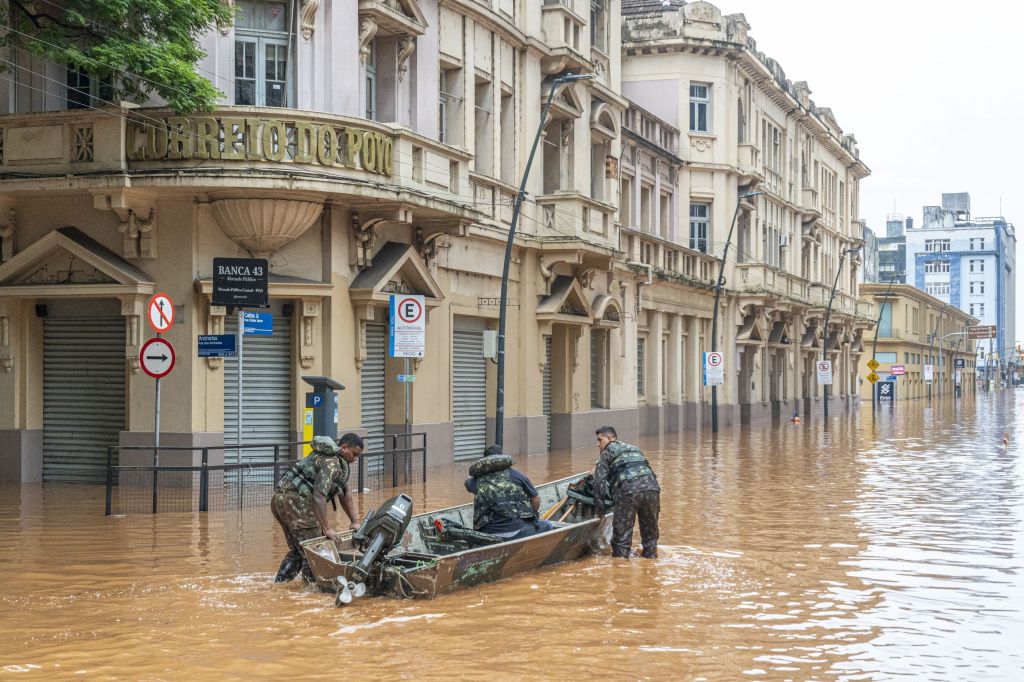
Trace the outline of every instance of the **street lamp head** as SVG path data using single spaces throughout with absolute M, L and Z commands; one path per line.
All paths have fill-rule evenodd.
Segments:
M 749 191 L 741 195 L 741 198 L 748 198 L 761 195 L 765 193 L 762 191 Z
M 555 78 L 554 82 L 560 84 L 592 79 L 595 78 L 595 74 L 564 74 Z

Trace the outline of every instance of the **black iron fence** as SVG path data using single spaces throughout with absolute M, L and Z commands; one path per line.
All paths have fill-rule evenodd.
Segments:
M 277 444 L 252 444 L 198 448 L 167 446 L 110 447 L 107 451 L 105 514 L 223 511 L 268 506 L 279 476 L 293 463 L 292 453 L 298 452 L 309 441 Z M 392 487 L 426 479 L 426 433 L 386 435 L 384 442 L 390 449 L 360 457 L 348 487 L 359 486 L 355 492 Z M 216 456 L 236 452 L 241 463 L 210 463 L 211 454 Z M 138 460 L 149 459 L 146 464 L 121 464 L 127 460 Z

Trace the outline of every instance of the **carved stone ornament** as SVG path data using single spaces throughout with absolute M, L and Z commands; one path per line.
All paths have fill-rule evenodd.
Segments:
M 351 217 L 352 227 L 356 242 L 356 264 L 361 270 L 372 266 L 372 250 L 379 240 L 376 228 L 383 220 L 379 219 L 370 219 L 361 223 L 358 214 L 353 213 Z
M 359 47 L 360 63 L 365 65 L 370 55 L 370 42 L 376 34 L 378 27 L 375 19 L 365 16 L 361 18 L 359 26 Z
M 214 335 L 224 334 L 224 329 L 226 312 L 226 307 L 210 305 L 208 309 L 207 326 L 207 334 Z M 220 368 L 223 362 L 223 358 L 219 357 L 206 357 L 208 367 L 212 370 Z
M 128 220 L 120 223 L 118 230 L 123 234 L 123 252 L 124 258 L 156 258 L 155 208 L 151 207 L 148 216 L 145 220 L 139 218 L 138 214 L 131 208 L 128 212 Z
M 142 329 L 143 321 L 142 317 L 146 304 L 146 297 L 140 294 L 120 297 L 121 313 L 125 320 L 125 360 L 132 373 L 137 374 L 140 370 L 139 352 L 142 344 Z
M 216 220 L 223 232 L 237 244 L 257 257 L 267 257 L 300 237 L 318 220 L 324 205 L 318 201 L 306 201 L 289 199 L 227 198 L 212 201 L 210 205 Z
M 15 250 L 15 234 L 17 226 L 17 218 L 15 208 L 11 207 L 9 210 L 7 223 L 0 226 L 0 262 L 6 261 L 13 257 Z
M 399 40 L 397 53 L 398 61 L 398 77 L 401 82 L 408 70 L 409 64 L 409 59 L 415 50 L 416 42 L 414 38 L 410 37 L 405 37 Z
M 315 22 L 316 14 L 320 5 L 320 0 L 301 0 L 300 16 L 300 20 L 302 35 L 305 40 L 310 40 L 315 29 Z
M 698 137 L 691 140 L 691 144 L 697 151 L 702 153 L 707 151 L 711 148 L 712 144 L 710 140 L 708 139 Z
M 313 367 L 316 357 L 316 345 L 315 322 L 320 315 L 321 309 L 321 299 L 302 299 L 301 318 L 302 339 L 300 357 L 300 364 L 305 370 Z
M 228 35 L 233 27 L 232 24 L 219 22 L 218 23 L 217 27 L 221 35 Z M 221 4 L 222 4 L 228 7 L 234 7 L 235 3 L 234 0 L 221 0 Z

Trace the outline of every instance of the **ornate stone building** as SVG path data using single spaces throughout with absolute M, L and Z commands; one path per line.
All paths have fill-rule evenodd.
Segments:
M 831 110 L 814 104 L 807 82 L 791 82 L 777 62 L 758 51 L 743 14 L 725 15 L 708 2 L 626 0 L 623 10 L 623 94 L 680 130 L 674 152 L 682 161 L 678 184 L 682 226 L 674 241 L 720 259 L 735 214 L 736 225 L 724 275 L 730 295 L 722 300 L 719 348 L 725 349 L 725 412 L 740 420 L 819 409 L 820 392 L 814 368 L 825 344 L 836 369 L 831 399 L 848 406 L 857 396 L 857 360 L 862 352 L 861 333 L 871 324 L 870 303 L 856 301 L 858 252 L 847 252 L 863 243 L 858 217 L 859 183 L 870 171 L 859 157 L 854 135 L 843 132 Z M 836 276 L 839 284 L 826 331 L 824 327 L 826 310 Z

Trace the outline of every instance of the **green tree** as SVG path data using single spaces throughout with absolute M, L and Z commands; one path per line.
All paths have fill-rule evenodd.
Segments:
M 154 93 L 179 112 L 210 110 L 222 95 L 207 78 L 197 72 L 196 65 L 205 54 L 198 44 L 198 38 L 217 24 L 231 24 L 234 9 L 220 0 L 13 0 L 0 3 L 0 17 L 10 29 L 0 42 L 70 68 L 77 68 L 111 85 L 104 99 L 144 102 Z M 0 62 L 0 66 L 13 70 L 11 65 Z

